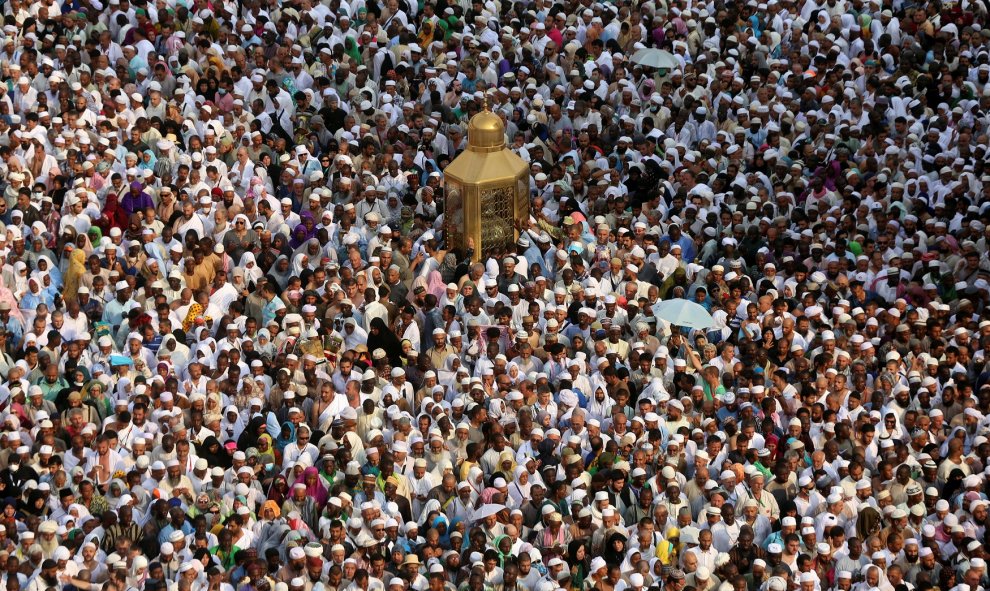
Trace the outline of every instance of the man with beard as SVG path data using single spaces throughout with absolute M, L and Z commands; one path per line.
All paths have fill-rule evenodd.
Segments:
M 167 476 L 158 483 L 163 496 L 182 500 L 187 504 L 192 504 L 193 500 L 193 486 L 188 476 L 183 473 L 178 459 L 171 459 L 166 464 Z
M 911 538 L 905 541 L 902 555 L 895 560 L 894 564 L 902 568 L 904 573 L 909 573 L 919 562 L 920 557 L 919 552 L 920 547 L 917 539 Z
M 60 588 L 61 584 L 58 578 L 57 563 L 51 559 L 47 559 L 42 563 L 40 571 L 27 587 L 27 591 L 46 591 L 50 588 Z M 9 585 L 7 588 L 10 589 Z
M 933 585 L 938 583 L 940 579 L 942 566 L 936 560 L 933 550 L 928 547 L 923 547 L 918 550 L 918 562 L 911 567 L 904 576 L 904 580 L 909 583 L 918 587 L 926 583 Z
M 82 561 L 77 559 L 78 568 L 87 571 L 91 574 L 93 580 L 103 580 L 109 576 L 105 562 L 97 560 L 98 546 L 92 542 L 88 542 L 83 545 L 81 552 Z
M 56 534 L 59 525 L 54 521 L 50 520 L 46 520 L 40 524 L 38 528 L 39 534 L 38 542 L 42 548 L 43 556 L 47 559 L 52 558 L 60 544 Z
M 278 571 L 275 575 L 275 579 L 279 582 L 284 582 L 286 583 L 294 578 L 303 576 L 305 572 L 305 553 L 303 548 L 295 547 L 290 550 L 288 554 L 288 561 Z
M 182 553 L 186 548 L 188 541 L 188 537 L 193 535 L 195 531 L 192 525 L 187 519 L 180 507 L 173 507 L 166 512 L 168 520 L 161 529 L 158 536 L 160 544 L 171 543 L 178 553 Z
M 652 488 L 644 486 L 640 491 L 637 499 L 637 503 L 628 507 L 625 512 L 624 518 L 626 523 L 638 523 L 644 518 L 650 518 L 652 515 L 652 510 L 654 495 Z
M 184 240 L 187 233 L 191 231 L 196 233 L 196 237 L 202 237 L 205 231 L 202 219 L 195 214 L 195 208 L 191 201 L 187 201 L 183 203 L 182 211 L 182 215 L 175 220 L 174 225 L 175 233 Z
M 305 583 L 306 589 L 311 589 L 325 580 L 329 570 L 329 563 L 322 558 L 323 548 L 320 544 L 307 544 L 304 549 L 305 559 L 305 574 L 301 576 Z

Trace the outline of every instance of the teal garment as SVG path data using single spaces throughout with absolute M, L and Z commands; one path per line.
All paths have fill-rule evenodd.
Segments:
M 44 377 L 41 378 L 34 384 L 41 388 L 43 396 L 45 400 L 54 402 L 59 392 L 69 387 L 68 381 L 60 375 L 53 383 L 49 383 Z

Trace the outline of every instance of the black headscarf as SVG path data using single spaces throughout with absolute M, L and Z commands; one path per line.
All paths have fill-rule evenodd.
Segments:
M 246 450 L 252 447 L 257 447 L 259 435 L 259 428 L 267 422 L 262 415 L 259 414 L 252 417 L 249 422 L 240 435 L 237 442 L 237 446 L 239 450 Z
M 211 435 L 204 440 L 201 444 L 197 445 L 197 450 L 199 457 L 207 460 L 208 464 L 212 467 L 229 468 L 232 464 L 230 455 L 226 453 L 217 437 Z M 216 450 L 212 450 L 215 446 Z
M 629 549 L 625 544 L 629 540 L 626 536 L 618 531 L 609 536 L 603 549 L 601 555 L 609 565 L 620 565 L 623 561 Z M 620 540 L 624 543 L 623 551 L 616 551 L 613 546 L 614 543 Z
M 391 366 L 394 367 L 402 367 L 402 351 L 400 341 L 381 318 L 374 318 L 371 322 L 368 334 L 367 345 L 368 350 L 373 353 L 376 349 L 380 349 L 384 350 Z M 376 328 L 379 330 L 377 335 L 373 332 Z

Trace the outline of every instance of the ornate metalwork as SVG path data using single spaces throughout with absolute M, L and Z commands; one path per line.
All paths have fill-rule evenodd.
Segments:
M 513 224 L 514 216 L 515 196 L 514 187 L 510 185 L 486 189 L 481 192 L 481 220 L 482 254 L 486 256 L 498 252 L 503 252 L 513 245 L 514 239 L 514 228 Z

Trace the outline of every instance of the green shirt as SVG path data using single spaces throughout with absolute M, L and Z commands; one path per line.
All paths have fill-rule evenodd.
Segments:
M 225 570 L 229 570 L 235 566 L 235 555 L 241 550 L 237 545 L 232 545 L 229 551 L 225 552 L 221 550 L 219 545 L 210 548 L 210 552 L 220 560 L 221 564 Z

